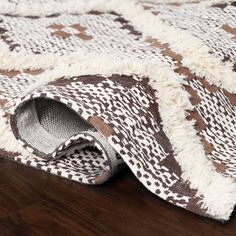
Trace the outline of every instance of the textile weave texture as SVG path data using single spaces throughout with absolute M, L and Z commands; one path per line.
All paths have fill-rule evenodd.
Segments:
M 158 197 L 194 213 L 221 221 L 229 221 L 236 203 L 236 30 L 236 1 L 204 0 L 200 1 L 112 0 L 0 0 L 0 157 L 9 159 L 80 183 L 94 185 L 103 183 L 119 172 L 124 166 L 128 166 L 140 182 L 150 191 Z

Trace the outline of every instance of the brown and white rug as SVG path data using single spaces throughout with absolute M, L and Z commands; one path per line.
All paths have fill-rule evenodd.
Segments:
M 204 0 L 200 1 L 146 0 L 0 0 L 0 156 L 56 175 L 86 184 L 102 184 L 120 170 L 124 165 L 128 165 L 136 177 L 146 188 L 157 196 L 175 205 L 201 215 L 223 221 L 229 220 L 236 204 L 236 34 L 236 1 Z

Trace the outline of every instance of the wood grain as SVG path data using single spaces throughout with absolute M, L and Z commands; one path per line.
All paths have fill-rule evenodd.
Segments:
M 105 184 L 100 186 L 87 186 L 58 177 L 49 175 L 34 169 L 20 165 L 14 162 L 0 158 L 0 236 L 14 235 L 19 236 L 28 236 L 75 235 L 97 235 L 126 236 L 124 235 L 147 236 L 153 236 L 157 235 L 164 236 L 198 236 L 196 235 L 232 236 L 236 236 L 236 215 L 228 224 L 222 224 L 218 222 L 195 215 L 177 207 L 171 205 L 156 197 L 145 189 L 135 178 L 131 172 L 127 169 Z

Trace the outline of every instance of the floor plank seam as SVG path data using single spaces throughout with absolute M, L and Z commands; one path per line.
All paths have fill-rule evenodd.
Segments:
M 50 200 L 55 199 L 54 197 L 52 197 L 42 200 L 39 201 L 29 205 L 25 207 L 19 209 L 10 213 L 5 215 L 5 216 L 0 217 L 0 221 L 4 219 L 4 218 L 11 217 L 13 215 L 17 214 L 17 213 L 33 206 L 41 204 Z

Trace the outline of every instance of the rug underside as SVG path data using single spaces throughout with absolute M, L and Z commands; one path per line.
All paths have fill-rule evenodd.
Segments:
M 112 0 L 2 0 L 0 7 L 0 156 L 77 182 L 94 185 L 104 183 L 126 165 L 130 168 L 139 181 L 150 191 L 160 198 L 194 213 L 221 221 L 229 221 L 236 203 L 236 12 L 236 2 L 215 0 L 191 1 L 126 0 L 122 1 Z

